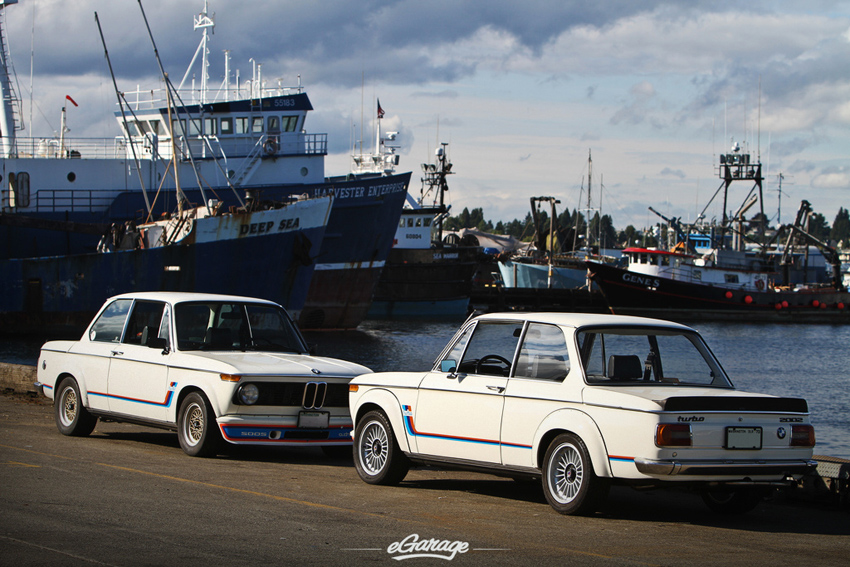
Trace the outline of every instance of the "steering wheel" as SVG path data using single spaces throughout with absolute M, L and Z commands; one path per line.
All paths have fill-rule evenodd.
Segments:
M 475 373 L 480 374 L 481 368 L 483 364 L 486 360 L 495 360 L 502 363 L 506 365 L 508 372 L 511 366 L 511 362 L 499 355 L 494 354 L 486 355 L 478 360 L 475 367 Z

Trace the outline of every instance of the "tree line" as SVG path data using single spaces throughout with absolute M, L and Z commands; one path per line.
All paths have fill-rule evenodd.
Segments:
M 654 226 L 642 230 L 629 225 L 623 230 L 616 229 L 610 216 L 597 213 L 590 219 L 589 231 L 584 215 L 577 210 L 571 212 L 567 207 L 556 218 L 556 226 L 561 247 L 567 249 L 580 248 L 586 245 L 585 240 L 589 237 L 591 246 L 603 248 L 621 248 L 629 246 L 655 246 L 667 236 L 663 220 Z M 524 241 L 533 241 L 536 236 L 534 219 L 530 211 L 523 220 L 517 219 L 507 222 L 498 221 L 495 225 L 491 220 L 485 219 L 483 208 L 464 209 L 459 215 L 446 218 L 443 230 L 475 229 L 493 234 L 508 235 Z M 838 248 L 850 249 L 850 210 L 840 207 L 831 227 L 822 213 L 813 212 L 809 217 L 809 234 Z M 768 219 L 757 212 L 746 224 L 748 230 L 754 231 L 763 225 L 768 230 L 772 230 Z M 537 230 L 548 235 L 550 225 L 549 214 L 542 209 L 537 212 Z

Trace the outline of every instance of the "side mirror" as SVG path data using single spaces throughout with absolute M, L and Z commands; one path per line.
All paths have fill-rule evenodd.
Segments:
M 152 337 L 147 339 L 146 346 L 150 348 L 164 350 L 163 354 L 167 354 L 168 350 L 168 340 L 165 338 Z

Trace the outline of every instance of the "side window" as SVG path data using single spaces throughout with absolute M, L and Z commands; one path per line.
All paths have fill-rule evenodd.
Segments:
M 279 118 L 276 116 L 269 116 L 267 122 L 267 131 L 270 133 L 278 133 L 281 131 L 280 122 Z
M 263 133 L 263 117 L 253 117 L 251 123 L 252 133 Z
M 233 134 L 233 119 L 230 117 L 222 117 L 221 120 L 221 131 L 222 135 L 229 135 Z
M 119 342 L 124 328 L 128 313 L 132 304 L 132 300 L 128 299 L 121 299 L 113 302 L 104 310 L 92 326 L 89 332 L 89 338 L 91 341 L 104 342 Z
M 164 304 L 160 302 L 144 301 L 137 301 L 134 306 L 127 325 L 127 329 L 124 336 L 123 343 L 139 345 L 143 344 L 142 338 L 152 338 L 158 336 L 163 314 Z
M 458 372 L 488 375 L 502 376 L 506 377 L 509 375 L 518 340 L 523 326 L 522 322 L 499 322 L 483 321 L 478 323 L 469 342 L 462 361 L 458 366 Z
M 452 348 L 444 360 L 453 362 L 456 370 L 457 364 L 459 362 L 473 329 L 475 325 L 470 325 L 465 329 Z M 443 372 L 447 372 L 447 369 L 442 369 Z
M 569 372 L 570 364 L 564 333 L 559 327 L 547 324 L 531 323 L 528 328 L 518 359 L 514 375 L 518 377 L 557 381 L 562 381 Z
M 218 136 L 217 125 L 217 118 L 204 118 L 204 134 L 207 136 Z
M 249 122 L 247 117 L 236 117 L 236 134 L 245 134 L 249 133 Z

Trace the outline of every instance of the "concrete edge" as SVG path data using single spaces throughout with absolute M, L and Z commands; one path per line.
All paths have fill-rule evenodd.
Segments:
M 20 394 L 38 394 L 39 391 L 34 384 L 37 378 L 36 366 L 5 363 L 0 363 L 0 392 L 10 392 Z

